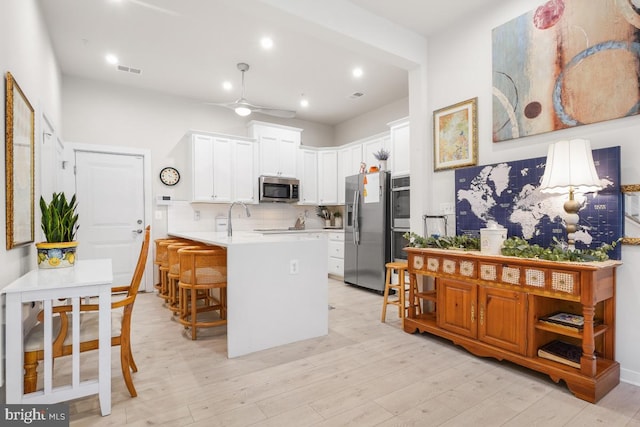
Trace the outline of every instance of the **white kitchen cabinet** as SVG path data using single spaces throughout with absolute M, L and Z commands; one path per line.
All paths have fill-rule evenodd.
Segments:
M 318 152 L 314 149 L 300 149 L 298 165 L 299 163 L 300 191 L 300 204 L 318 204 Z
M 191 141 L 192 189 L 192 201 L 198 201 L 209 202 L 213 201 L 214 190 L 213 185 L 213 137 L 206 135 L 199 135 L 193 134 Z
M 256 121 L 249 122 L 249 136 L 257 140 L 259 147 L 259 174 L 273 176 L 296 177 L 297 169 L 296 165 L 298 148 L 300 147 L 302 129 Z
M 322 150 L 318 151 L 318 167 L 319 175 L 318 184 L 319 204 L 324 205 L 333 205 L 338 204 L 338 169 L 337 150 Z
M 388 167 L 391 169 L 392 175 L 408 175 L 410 172 L 410 127 L 408 118 L 395 121 L 388 124 L 390 128 L 390 147 L 391 155 Z
M 345 177 L 359 174 L 360 165 L 362 161 L 362 144 L 352 144 L 344 147 L 338 150 L 337 156 L 338 166 L 337 172 L 338 204 L 344 204 L 345 200 Z
M 363 156 L 363 160 L 366 164 L 368 172 L 371 166 L 379 166 L 379 160 L 375 158 L 374 154 L 382 149 L 390 151 L 390 138 L 389 133 L 384 133 L 371 138 L 372 139 L 365 140 L 362 144 Z
M 253 141 L 225 135 L 205 134 L 192 134 L 191 143 L 192 187 L 192 201 L 199 202 L 229 203 L 233 201 L 240 201 L 252 203 L 256 202 L 254 187 L 254 152 L 255 146 Z
M 331 277 L 344 278 L 344 230 L 332 231 L 328 232 L 328 272 Z
M 247 140 L 234 140 L 234 156 L 233 163 L 234 167 L 232 173 L 233 181 L 233 200 L 248 203 L 258 203 L 256 195 L 257 189 L 257 178 L 255 175 L 255 142 Z

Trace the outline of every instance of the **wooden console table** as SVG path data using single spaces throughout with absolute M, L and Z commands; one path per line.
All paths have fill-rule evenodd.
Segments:
M 615 359 L 615 300 L 616 268 L 622 263 L 614 260 L 589 263 L 559 262 L 501 256 L 487 256 L 474 251 L 447 250 L 407 247 L 410 280 L 415 284 L 418 275 L 435 277 L 433 288 L 418 290 L 415 294 L 411 285 L 410 300 L 430 301 L 430 310 L 419 314 L 410 308 L 404 323 L 404 330 L 409 333 L 426 332 L 445 338 L 479 356 L 506 360 L 549 375 L 554 382 L 564 380 L 574 395 L 584 400 L 595 403 L 619 383 L 620 368 Z M 582 347 L 582 354 L 578 368 L 539 357 L 538 348 L 554 340 L 562 340 Z M 559 311 L 584 315 L 584 328 L 580 331 L 543 322 L 539 318 Z

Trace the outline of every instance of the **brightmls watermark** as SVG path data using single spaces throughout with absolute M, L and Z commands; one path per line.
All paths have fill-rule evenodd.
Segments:
M 8 404 L 0 404 L 0 418 L 2 426 L 25 426 L 48 427 L 69 427 L 69 405 L 66 403 L 58 403 L 60 404 L 40 405 Z

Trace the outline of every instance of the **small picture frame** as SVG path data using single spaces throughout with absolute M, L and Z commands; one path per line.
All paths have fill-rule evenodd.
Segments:
M 434 142 L 434 170 L 438 171 L 476 165 L 478 161 L 477 110 L 477 97 L 434 111 L 433 116 Z

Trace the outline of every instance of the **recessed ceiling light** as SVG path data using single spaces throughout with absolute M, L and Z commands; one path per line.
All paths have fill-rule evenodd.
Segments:
M 118 63 L 119 62 L 117 56 L 116 56 L 113 54 L 107 54 L 105 57 L 107 63 L 114 65 Z
M 226 81 L 224 82 L 223 82 L 222 86 L 224 90 L 229 91 L 233 89 L 233 86 L 231 82 L 227 81 Z
M 352 70 L 352 75 L 357 78 L 358 78 L 362 77 L 363 73 L 363 72 L 362 68 L 358 67 L 357 67 Z
M 267 49 L 267 50 L 272 48 L 274 44 L 273 40 L 269 37 L 263 37 L 260 42 L 261 46 L 265 49 Z
M 305 107 L 305 108 L 309 106 L 309 101 L 305 98 L 304 98 L 300 100 L 300 105 L 301 107 Z

